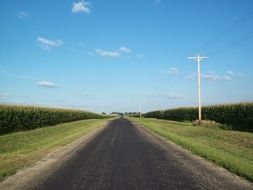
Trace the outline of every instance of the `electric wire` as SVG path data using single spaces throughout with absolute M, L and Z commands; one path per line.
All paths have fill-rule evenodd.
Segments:
M 247 40 L 251 38 L 253 38 L 253 31 L 250 32 L 245 34 L 239 38 L 222 47 L 216 50 L 209 54 L 212 57 L 220 54 L 229 49 L 238 45 Z
M 196 52 L 199 52 L 204 50 L 212 45 L 216 42 L 236 29 L 243 24 L 247 22 L 251 19 L 253 18 L 253 10 L 252 10 L 235 22 L 220 33 L 216 35 L 216 36 L 205 43 L 199 48 L 198 48 Z

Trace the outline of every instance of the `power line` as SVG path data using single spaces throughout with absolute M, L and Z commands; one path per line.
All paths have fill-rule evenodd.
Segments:
M 253 10 L 252 10 L 235 22 L 213 38 L 208 41 L 201 46 L 196 52 L 200 52 L 214 44 L 225 36 L 232 32 L 240 26 L 248 21 L 253 18 Z M 229 46 L 226 46 L 221 49 L 220 49 L 212 54 L 211 55 L 213 56 L 219 54 L 228 49 L 232 46 L 232 47 L 252 37 L 252 35 L 245 35 L 243 36 L 237 40 L 229 44 Z M 171 80 L 167 87 L 163 92 L 167 92 L 169 90 L 167 89 L 172 89 L 176 84 L 184 78 L 185 78 L 186 74 L 188 74 L 191 69 L 192 71 L 192 69 L 194 65 L 190 65 L 192 66 L 184 72 L 179 77 L 174 80 Z M 201 120 L 201 112 L 200 110 L 200 115 L 199 120 Z M 200 72 L 198 68 L 198 70 L 199 76 L 200 74 Z M 198 78 L 200 82 L 200 75 Z M 203 57 L 203 59 L 205 58 L 207 57 Z M 199 100 L 199 104 L 200 106 L 200 102 Z M 181 69 L 180 67 L 179 72 Z M 198 58 L 196 57 L 195 57 L 196 59 Z
M 253 37 L 253 31 L 250 32 L 245 34 L 239 38 L 233 41 L 217 50 L 212 53 L 211 54 L 212 57 L 222 53 L 227 50 L 238 45 L 247 40 Z
M 196 52 L 200 52 L 202 49 L 202 51 L 208 47 L 209 47 L 222 38 L 233 31 L 241 25 L 245 23 L 252 18 L 253 18 L 253 10 L 252 10 L 242 17 L 237 21 L 228 27 L 220 33 L 210 40 L 205 43 L 199 48 L 198 48 Z
M 182 72 L 180 72 L 181 74 L 176 78 L 174 79 L 176 80 L 172 80 L 169 82 L 170 83 L 166 85 L 165 89 L 160 92 L 161 93 L 163 94 L 164 93 L 168 92 L 169 88 L 171 92 L 171 88 L 172 90 L 176 84 L 177 85 L 182 79 L 186 79 L 186 75 L 187 75 L 192 71 L 195 66 L 195 64 L 188 64 L 188 68 L 187 66 L 186 69 Z M 181 71 L 181 69 L 182 67 L 178 70 Z M 184 65 L 182 64 L 177 64 L 180 65 Z
M 189 65 L 191 66 L 187 67 L 187 70 L 180 75 L 176 80 L 172 81 L 172 84 L 168 87 L 172 88 L 173 87 L 184 78 L 185 78 L 186 74 L 187 74 L 193 69 L 194 65 Z
M 252 10 L 224 30 L 213 38 L 208 41 L 201 46 L 197 51 L 198 52 L 202 51 L 206 49 L 214 44 L 225 36 L 232 32 L 240 26 L 247 22 L 248 21 L 253 18 L 253 10 Z M 249 33 L 242 36 L 238 39 L 230 43 L 226 46 L 222 48 L 219 49 L 212 54 L 211 55 L 213 56 L 219 54 L 232 47 L 237 45 L 253 36 L 252 33 Z M 190 57 L 191 59 L 195 59 L 198 63 L 198 87 L 199 107 L 199 121 L 201 121 L 201 109 L 200 82 L 200 62 L 203 58 L 204 59 L 208 57 L 201 57 L 198 55 L 195 57 Z M 172 80 L 168 86 L 166 85 L 168 88 L 164 91 L 167 91 L 169 87 L 171 90 L 178 82 L 184 78 L 187 73 L 191 70 L 194 65 L 190 67 L 190 69 L 183 73 L 180 77 L 175 80 Z

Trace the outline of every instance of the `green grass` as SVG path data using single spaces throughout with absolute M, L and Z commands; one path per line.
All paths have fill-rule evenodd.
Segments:
M 226 130 L 221 129 L 217 126 L 194 126 L 189 123 L 175 122 L 163 120 L 155 119 L 149 119 L 129 118 L 134 121 L 140 124 L 163 137 L 174 142 L 179 145 L 191 151 L 195 154 L 205 158 L 229 170 L 234 173 L 247 179 L 253 182 L 253 133 L 242 132 Z
M 34 163 L 50 152 L 61 146 L 68 144 L 81 137 L 105 123 L 109 119 L 91 119 L 89 120 L 85 120 L 62 124 L 56 126 L 50 127 L 46 127 L 24 132 L 18 132 L 1 136 L 0 137 L 0 180 L 3 180 L 7 176 L 14 174 L 19 169 L 25 166 L 30 165 Z

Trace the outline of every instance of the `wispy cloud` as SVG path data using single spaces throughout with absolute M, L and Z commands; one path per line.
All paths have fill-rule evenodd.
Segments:
M 179 95 L 173 94 L 168 94 L 164 96 L 166 97 L 166 98 L 171 100 L 175 100 L 182 99 L 185 97 Z
M 79 105 L 75 104 L 67 104 L 62 106 L 63 108 L 74 109 L 86 110 L 89 105 L 85 104 L 86 105 L 82 105 L 78 104 Z
M 126 53 L 128 53 L 132 50 L 126 47 L 120 47 L 119 50 L 120 51 Z
M 213 71 L 208 71 L 207 73 L 203 73 L 201 74 L 201 78 L 205 79 L 206 80 L 214 81 L 225 80 L 231 80 L 235 79 L 239 77 L 243 77 L 244 75 L 244 73 L 236 72 L 234 72 L 230 70 L 229 70 L 224 74 L 217 74 Z M 185 77 L 187 78 L 185 79 L 192 80 L 196 77 L 196 73 L 192 73 Z
M 82 1 L 76 2 L 73 3 L 72 10 L 73 13 L 78 13 L 83 12 L 89 14 L 91 12 L 90 7 L 90 3 L 83 0 Z
M 226 72 L 228 73 L 226 74 L 233 76 L 234 74 L 234 72 L 230 70 Z
M 121 56 L 119 52 L 117 51 L 108 51 L 106 50 L 96 49 L 95 52 L 97 55 L 104 57 L 120 57 Z
M 80 47 L 84 48 L 88 48 L 89 46 L 90 45 L 86 42 L 79 42 L 77 43 Z
M 82 93 L 78 93 L 78 98 L 82 99 L 86 98 L 90 98 L 94 96 L 94 94 L 87 92 L 80 92 Z
M 226 74 L 222 75 L 217 74 L 214 72 L 206 74 L 201 74 L 201 77 L 204 79 L 213 81 L 222 80 L 229 80 L 236 79 L 238 77 L 242 77 L 245 75 L 242 73 L 238 72 L 234 72 L 230 70 L 228 70 Z
M 246 74 L 239 72 L 234 72 L 230 70 L 226 72 L 228 73 L 227 74 L 231 76 L 236 77 L 237 76 L 238 77 L 242 77 Z
M 168 74 L 173 75 L 178 75 L 179 73 L 179 69 L 174 67 L 172 69 L 171 67 L 168 71 Z
M 191 72 L 193 73 L 189 73 L 185 78 L 188 80 L 193 80 L 195 78 L 196 74 L 195 72 Z
M 170 67 L 168 71 L 162 71 L 160 72 L 165 73 L 171 75 L 178 75 L 180 73 L 178 68 L 172 67 L 171 68 Z
M 23 11 L 19 11 L 18 16 L 21 20 L 22 19 L 30 15 L 28 13 Z
M 37 85 L 42 87 L 49 88 L 56 88 L 57 86 L 57 85 L 50 81 L 44 80 L 37 82 Z
M 200 76 L 204 79 L 213 81 L 220 80 L 232 80 L 232 77 L 228 75 L 224 75 L 210 74 L 203 74 Z
M 6 99 L 10 96 L 8 94 L 4 93 L 0 93 L 0 99 Z
M 123 46 L 121 47 L 115 51 L 101 50 L 103 49 L 96 49 L 95 52 L 97 55 L 104 57 L 121 57 L 123 53 L 130 53 L 131 51 L 132 50 L 126 47 Z
M 149 95 L 149 97 L 154 98 L 162 98 L 166 99 L 175 100 L 184 99 L 184 97 L 183 96 L 172 93 L 161 93 L 157 94 Z
M 61 47 L 59 46 L 63 45 L 63 41 L 59 40 L 50 40 L 42 37 L 38 37 L 37 40 L 37 41 L 43 49 L 49 50 L 54 47 Z
M 193 80 L 194 76 L 193 78 L 193 75 L 190 75 L 186 76 L 186 79 L 191 80 Z

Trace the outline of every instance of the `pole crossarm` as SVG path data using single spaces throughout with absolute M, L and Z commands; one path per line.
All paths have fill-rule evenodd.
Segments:
M 194 59 L 195 61 L 199 61 L 197 60 L 202 61 L 204 59 L 210 58 L 206 56 L 201 56 L 197 55 L 196 57 L 188 57 L 188 59 Z

